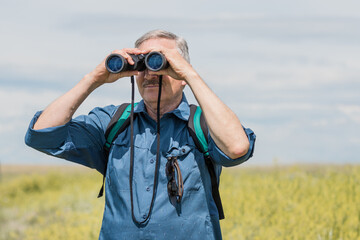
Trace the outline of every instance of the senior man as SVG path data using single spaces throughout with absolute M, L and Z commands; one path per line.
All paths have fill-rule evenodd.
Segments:
M 169 64 L 168 68 L 155 72 L 146 69 L 142 71 L 127 71 L 114 74 L 107 71 L 104 61 L 88 74 L 69 91 L 49 105 L 44 111 L 36 113 L 31 122 L 25 138 L 26 144 L 42 152 L 93 168 L 106 175 L 105 188 L 105 209 L 99 239 L 222 239 L 219 221 L 219 205 L 215 203 L 209 168 L 206 163 L 204 155 L 198 148 L 188 130 L 188 123 L 190 115 L 190 108 L 182 89 L 188 84 L 201 108 L 208 131 L 208 149 L 207 153 L 211 160 L 218 183 L 222 166 L 232 166 L 240 164 L 250 158 L 254 149 L 255 135 L 250 129 L 244 128 L 235 114 L 216 96 L 190 64 L 187 44 L 184 39 L 166 31 L 154 30 L 145 34 L 136 41 L 135 48 L 127 48 L 112 52 L 122 55 L 131 66 L 135 63 L 131 55 L 147 54 L 152 51 L 158 51 L 164 56 Z M 113 105 L 102 108 L 96 108 L 88 114 L 73 118 L 74 113 L 91 92 L 104 84 L 112 82 L 135 75 L 138 89 L 142 99 L 133 109 L 132 132 L 129 126 L 117 136 L 110 146 L 108 155 L 104 154 L 105 132 L 118 107 Z M 169 191 L 169 159 L 175 159 L 176 174 L 176 186 L 182 189 L 180 198 L 173 202 Z M 160 75 L 162 80 L 160 105 L 158 105 Z M 157 112 L 161 118 L 157 128 Z M 156 131 L 161 129 L 161 139 Z

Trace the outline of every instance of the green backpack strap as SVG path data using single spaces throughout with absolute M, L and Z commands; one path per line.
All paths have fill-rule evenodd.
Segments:
M 207 137 L 208 131 L 207 129 L 205 120 L 202 114 L 202 112 L 201 108 L 197 106 L 194 114 L 193 121 L 195 131 L 197 138 L 197 139 L 199 142 L 200 148 L 198 149 L 201 149 L 203 154 L 205 155 L 209 155 L 208 150 L 208 141 Z M 206 137 L 205 135 L 206 133 Z
M 118 135 L 122 132 L 128 127 L 130 123 L 130 119 L 129 117 L 131 113 L 131 104 L 129 103 L 125 103 L 121 105 L 120 105 L 110 121 L 105 132 L 105 137 L 106 141 L 103 148 L 104 149 L 105 161 L 105 167 L 103 175 L 103 183 L 98 195 L 98 198 L 102 196 L 103 196 L 104 186 L 105 180 L 108 161 L 109 153 L 112 142 L 116 139 Z M 135 103 L 134 106 L 135 107 L 138 103 Z
M 107 127 L 105 134 L 106 143 L 105 144 L 105 148 L 106 148 L 110 149 L 111 143 L 115 140 L 118 135 L 128 127 L 131 111 L 131 104 L 129 103 L 125 103 L 121 105 L 120 105 L 118 109 L 112 118 L 110 122 Z M 138 103 L 135 103 L 134 106 L 135 107 Z
M 208 152 L 208 130 L 205 119 L 203 115 L 200 107 L 195 105 L 190 105 L 190 115 L 188 123 L 188 128 L 189 132 L 192 137 L 197 148 L 203 153 L 206 165 L 208 169 L 211 180 L 212 191 L 212 195 L 215 203 L 218 210 L 219 218 L 220 220 L 225 218 L 219 191 L 219 187 L 215 170 L 214 162 Z

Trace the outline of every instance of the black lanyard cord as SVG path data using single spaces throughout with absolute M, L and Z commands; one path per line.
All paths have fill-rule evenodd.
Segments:
M 162 84 L 162 74 L 159 77 L 159 88 L 157 106 L 157 152 L 155 168 L 154 179 L 153 191 L 152 198 L 148 214 L 144 219 L 143 221 L 139 222 L 136 218 L 134 214 L 133 205 L 133 193 L 132 184 L 133 176 L 134 154 L 134 131 L 133 127 L 134 107 L 134 76 L 131 76 L 132 91 L 131 102 L 131 108 L 130 125 L 131 129 L 130 154 L 130 171 L 129 176 L 130 192 L 131 206 L 131 210 L 132 218 L 135 223 L 139 225 L 144 224 L 149 218 L 151 214 L 154 203 L 156 192 L 158 176 L 158 171 L 160 160 L 160 104 Z

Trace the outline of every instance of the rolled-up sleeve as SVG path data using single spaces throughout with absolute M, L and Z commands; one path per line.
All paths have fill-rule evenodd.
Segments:
M 256 137 L 255 133 L 249 128 L 244 128 L 244 130 L 248 138 L 250 144 L 248 152 L 243 156 L 239 158 L 235 159 L 232 159 L 220 150 L 211 137 L 209 133 L 208 135 L 209 143 L 209 153 L 215 163 L 222 166 L 227 167 L 238 165 L 246 161 L 253 156 L 254 149 Z
M 104 133 L 109 122 L 116 109 L 116 107 L 112 105 L 104 108 L 95 108 L 87 115 L 82 115 L 73 119 L 64 125 L 37 130 L 33 129 L 33 127 L 41 113 L 42 112 L 37 112 L 31 121 L 25 137 L 25 143 L 29 146 L 44 153 L 89 167 L 94 168 L 101 173 L 104 173 L 105 167 L 105 160 L 103 150 L 103 146 L 105 142 L 105 138 Z

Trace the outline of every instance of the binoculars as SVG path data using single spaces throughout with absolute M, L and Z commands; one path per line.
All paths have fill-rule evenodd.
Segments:
M 134 65 L 130 65 L 124 57 L 119 54 L 112 54 L 108 56 L 105 62 L 106 69 L 111 73 L 119 73 L 123 71 L 133 71 L 135 70 L 140 71 L 144 71 L 146 68 L 152 71 L 159 71 L 168 67 L 168 63 L 166 59 L 162 53 L 155 51 L 145 54 L 138 54 L 140 55 L 129 54 L 132 58 L 134 62 Z

